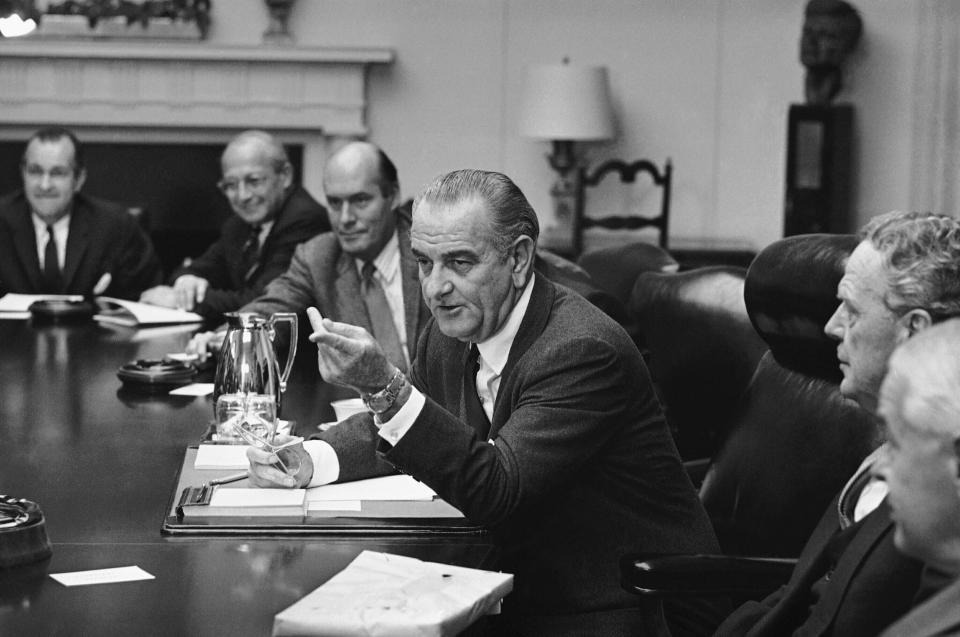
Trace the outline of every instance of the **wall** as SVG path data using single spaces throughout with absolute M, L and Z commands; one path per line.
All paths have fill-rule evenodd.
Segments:
M 543 157 L 548 145 L 518 136 L 517 119 L 524 69 L 528 64 L 559 62 L 566 55 L 575 63 L 608 65 L 619 134 L 617 140 L 583 148 L 588 159 L 672 158 L 675 170 L 672 243 L 677 246 L 762 247 L 781 234 L 787 107 L 802 100 L 803 69 L 797 56 L 805 0 L 303 0 L 294 5 L 290 26 L 298 46 L 368 45 L 393 47 L 398 54 L 394 65 L 372 68 L 368 89 L 370 138 L 383 146 L 397 161 L 406 193 L 411 196 L 437 173 L 461 166 L 503 170 L 519 184 L 537 209 L 545 227 L 554 221 L 548 192 L 553 176 Z M 865 25 L 865 35 L 847 68 L 847 88 L 839 98 L 857 105 L 854 202 L 858 222 L 887 209 L 910 207 L 911 89 L 916 31 L 916 8 L 907 0 L 857 0 Z M 257 44 L 266 25 L 266 10 L 259 0 L 215 1 L 211 41 L 222 44 Z

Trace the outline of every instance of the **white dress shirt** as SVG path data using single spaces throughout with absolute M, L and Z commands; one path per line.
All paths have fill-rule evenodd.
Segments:
M 56 243 L 59 269 L 62 273 L 64 267 L 70 220 L 71 215 L 67 214 L 53 224 L 53 232 Z M 31 217 L 35 230 L 36 244 L 41 272 L 45 267 L 45 252 L 47 243 L 49 239 L 47 229 L 47 223 L 36 214 L 32 214 Z
M 502 372 L 517 334 L 530 302 L 535 275 L 530 280 L 499 331 L 484 341 L 477 344 L 480 363 L 476 381 L 478 394 L 488 419 L 492 421 L 493 409 L 499 389 Z M 390 420 L 380 426 L 379 436 L 394 446 L 412 426 L 425 405 L 426 398 L 418 389 L 412 388 L 410 396 L 406 402 Z M 313 459 L 315 470 L 309 486 L 316 486 L 335 481 L 339 476 L 339 461 L 334 450 L 328 443 L 321 441 L 307 441 L 303 444 Z

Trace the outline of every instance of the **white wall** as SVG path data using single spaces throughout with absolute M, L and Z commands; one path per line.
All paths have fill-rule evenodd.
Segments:
M 548 227 L 553 218 L 548 190 L 554 176 L 543 157 L 548 145 L 519 137 L 517 126 L 520 90 L 527 64 L 558 62 L 566 55 L 575 63 L 607 65 L 620 134 L 616 140 L 582 149 L 592 162 L 612 157 L 674 161 L 673 245 L 761 247 L 780 236 L 782 224 L 786 123 L 788 104 L 802 101 L 803 69 L 797 58 L 804 0 L 300 0 L 294 7 L 290 26 L 298 46 L 387 45 L 398 52 L 394 65 L 372 68 L 368 89 L 370 138 L 383 146 L 398 164 L 406 195 L 411 196 L 437 173 L 464 166 L 506 171 L 524 190 Z M 864 37 L 847 70 L 847 90 L 838 98 L 856 105 L 854 206 L 859 224 L 873 214 L 910 205 L 911 97 L 917 11 L 910 0 L 857 0 L 865 25 Z M 215 3 L 211 40 L 223 44 L 256 44 L 266 25 L 266 9 L 260 0 L 221 0 Z M 620 201 L 600 192 L 600 204 Z

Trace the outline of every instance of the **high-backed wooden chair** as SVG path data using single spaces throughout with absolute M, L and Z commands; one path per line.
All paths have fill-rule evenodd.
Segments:
M 652 227 L 659 231 L 659 247 L 668 249 L 668 239 L 670 204 L 672 179 L 672 163 L 668 158 L 662 170 L 649 160 L 642 159 L 629 163 L 619 160 L 611 160 L 602 164 L 592 171 L 583 173 L 578 191 L 572 227 L 573 254 L 580 255 L 583 245 L 583 234 L 586 229 L 592 227 L 600 227 L 613 230 L 624 229 L 631 230 Z M 585 210 L 586 196 L 586 188 L 598 186 L 609 174 L 617 174 L 621 182 L 632 184 L 640 173 L 650 174 L 654 186 L 662 188 L 660 214 L 654 217 L 646 217 L 638 215 L 593 217 L 587 215 Z
M 858 241 L 853 235 L 800 235 L 776 242 L 757 255 L 747 274 L 744 295 L 749 316 L 759 335 L 769 345 L 741 399 L 728 436 L 715 456 L 699 493 L 716 530 L 725 555 L 796 558 L 827 505 L 877 442 L 877 423 L 872 416 L 839 394 L 836 344 L 823 335 L 823 327 L 836 307 L 836 289 L 846 259 Z M 621 564 L 624 586 L 633 591 L 661 594 L 752 593 L 758 595 L 789 574 L 790 562 L 776 564 L 773 578 L 756 569 L 757 562 L 718 556 L 675 556 L 649 560 L 641 556 L 626 556 Z

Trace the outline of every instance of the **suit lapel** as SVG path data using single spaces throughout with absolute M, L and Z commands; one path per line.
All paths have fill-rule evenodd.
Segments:
M 71 214 L 63 275 L 64 289 L 69 289 L 80 265 L 84 254 L 89 247 L 92 221 L 90 212 L 81 202 L 78 196 Z
M 835 594 L 827 596 L 819 603 L 811 620 L 810 624 L 816 634 L 830 625 L 842 601 L 845 597 L 852 580 L 862 566 L 866 556 L 870 554 L 887 533 L 892 531 L 893 525 L 885 499 L 875 511 L 862 520 L 862 525 L 845 549 L 831 577 Z
M 542 334 L 553 308 L 557 289 L 544 276 L 536 276 L 533 283 L 534 287 L 527 310 L 510 350 L 508 358 L 501 375 L 501 381 L 495 403 L 489 438 L 494 438 L 499 429 L 509 416 L 512 408 L 504 397 L 510 393 L 510 386 L 514 381 L 513 377 L 517 363 Z
M 24 267 L 33 289 L 40 289 L 44 284 L 37 251 L 37 241 L 29 207 L 24 197 L 22 201 L 23 205 L 18 207 L 11 219 L 11 225 L 13 229 L 13 243 L 18 257 Z

